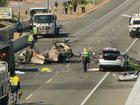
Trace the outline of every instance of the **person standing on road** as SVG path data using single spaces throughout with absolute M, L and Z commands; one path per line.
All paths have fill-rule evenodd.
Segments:
M 13 73 L 10 78 L 9 83 L 10 81 L 10 91 L 13 99 L 15 97 L 12 95 L 16 95 L 14 94 L 18 95 L 19 92 L 20 93 L 21 93 L 20 88 L 20 80 L 19 76 L 18 76 L 14 73 Z M 16 99 L 13 100 L 18 101 Z M 20 94 L 19 95 L 22 95 Z
M 56 0 L 54 3 L 54 12 L 56 13 L 58 10 L 58 2 Z
M 73 6 L 73 4 L 71 0 L 69 0 L 68 3 L 69 8 L 70 12 L 70 14 L 72 14 Z
M 77 1 L 73 1 L 73 12 L 75 12 L 76 14 L 77 8 Z
M 63 9 L 64 7 L 63 11 L 65 12 L 66 15 L 68 12 L 68 5 L 67 1 L 63 1 Z
M 82 13 L 83 13 L 87 12 L 85 10 L 85 1 L 83 0 L 81 2 L 81 7 Z
M 83 59 L 84 72 L 86 72 L 88 70 L 90 61 L 90 55 L 88 49 L 84 48 L 82 54 L 80 58 L 80 60 Z
M 34 25 L 32 29 L 33 37 L 34 37 L 34 41 L 37 42 L 38 29 L 36 25 Z
M 29 34 L 27 40 L 28 44 L 32 50 L 33 46 L 34 48 L 34 39 L 32 31 L 30 35 Z

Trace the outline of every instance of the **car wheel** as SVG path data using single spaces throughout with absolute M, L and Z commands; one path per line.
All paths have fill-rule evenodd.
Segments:
M 133 32 L 130 32 L 130 37 L 133 38 L 135 37 Z
M 104 71 L 103 67 L 99 66 L 99 71 L 103 71 L 102 72 Z

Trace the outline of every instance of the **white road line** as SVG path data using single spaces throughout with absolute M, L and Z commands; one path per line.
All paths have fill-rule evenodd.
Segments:
M 128 52 L 138 39 L 137 37 L 127 49 L 126 49 L 125 53 Z
M 122 6 L 123 8 L 123 4 L 124 5 L 130 0 L 127 0 L 124 2 L 116 8 L 111 11 L 97 20 L 94 22 L 88 25 L 77 32 L 71 35 L 72 36 L 74 36 L 82 31 L 87 30 L 85 29 L 89 29 L 87 28 L 99 22 L 104 18 L 107 16 L 113 14 L 111 13 L 115 13 L 113 12 L 121 8 Z
M 36 91 L 40 90 L 44 85 L 50 83 L 53 79 L 51 77 L 50 79 L 45 82 L 45 83 L 35 90 L 27 97 L 24 99 L 26 100 L 30 99 Z
M 106 78 L 110 73 L 111 72 L 107 72 L 97 85 L 96 85 L 88 95 L 80 105 L 85 105 L 85 104 L 87 101 L 96 90 Z
M 47 84 L 51 82 L 53 79 L 51 78 L 47 81 L 46 82 Z
M 30 99 L 33 95 L 34 94 L 30 94 L 25 100 L 26 100 Z
M 70 63 L 66 65 L 67 68 L 70 67 Z

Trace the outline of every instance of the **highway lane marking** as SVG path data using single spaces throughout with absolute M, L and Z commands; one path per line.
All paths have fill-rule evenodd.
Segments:
M 70 63 L 65 66 L 68 68 L 70 67 Z
M 137 37 L 126 50 L 125 53 L 129 51 L 134 44 L 135 44 L 138 39 Z
M 122 6 L 123 8 L 123 4 L 124 5 L 130 0 L 127 0 L 120 5 L 111 11 L 100 18 L 94 22 L 88 25 L 75 33 L 70 36 L 76 36 L 76 34 L 80 33 L 80 32 L 85 30 L 89 28 L 87 27 L 89 27 L 101 21 L 102 20 L 104 19 L 102 18 L 106 18 L 104 17 L 111 15 L 109 14 L 115 13 L 115 11 L 121 8 Z
M 47 84 L 51 82 L 53 79 L 51 78 L 47 81 L 46 82 Z
M 39 90 L 45 85 L 50 83 L 53 79 L 51 77 L 50 79 L 45 82 L 45 83 L 35 90 L 27 97 L 24 99 L 26 100 L 30 99 L 33 95 L 33 94 Z
M 80 105 L 85 105 L 85 104 L 87 101 L 96 90 L 107 77 L 110 73 L 111 72 L 106 73 L 105 75 L 100 81 L 92 90 L 84 100 Z M 130 45 L 126 50 L 125 52 L 128 52 L 131 48 L 136 42 L 138 39 L 137 37 Z
M 30 94 L 25 100 L 26 100 L 30 99 L 33 95 L 34 94 Z
M 85 104 L 87 101 L 96 90 L 102 83 L 107 77 L 110 73 L 111 72 L 107 72 L 100 81 L 92 90 L 88 95 L 82 102 L 80 105 L 85 105 Z

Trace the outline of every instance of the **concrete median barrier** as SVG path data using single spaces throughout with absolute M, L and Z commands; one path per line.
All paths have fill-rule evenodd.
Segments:
M 16 52 L 28 46 L 27 40 L 28 36 L 29 35 L 25 34 L 23 35 L 19 38 L 15 40 L 13 40 L 13 46 L 14 52 Z

